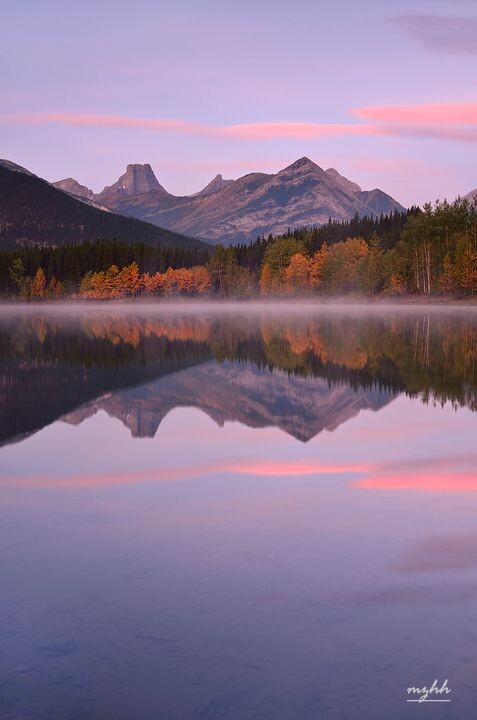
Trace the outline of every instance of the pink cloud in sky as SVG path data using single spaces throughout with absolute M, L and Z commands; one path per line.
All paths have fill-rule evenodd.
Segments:
M 161 132 L 184 133 L 194 135 L 204 135 L 228 139 L 251 140 L 297 139 L 336 135 L 371 135 L 379 133 L 379 129 L 365 124 L 360 124 L 281 122 L 269 122 L 224 126 L 209 126 L 181 120 L 165 119 L 131 118 L 132 117 L 73 113 L 22 113 L 0 116 L 0 123 L 34 125 L 55 124 L 133 129 L 142 129 Z
M 378 106 L 358 108 L 351 111 L 353 115 L 359 118 L 377 123 L 380 129 L 381 134 L 392 136 L 436 139 L 466 142 L 477 142 L 477 103 L 473 102 L 467 103 L 448 103 L 413 105 Z
M 360 118 L 393 126 L 412 125 L 432 126 L 436 125 L 473 126 L 477 125 L 477 102 L 470 103 L 444 103 L 436 104 L 375 106 L 352 109 L 352 114 Z
M 218 135 L 228 138 L 250 140 L 297 139 L 309 139 L 329 136 L 352 135 L 373 135 L 380 134 L 380 129 L 373 125 L 364 124 L 316 123 L 284 122 L 264 122 L 229 126 L 215 129 Z
M 0 123 L 5 124 L 19 124 L 34 125 L 57 124 L 77 126 L 84 126 L 135 129 L 145 129 L 155 131 L 194 134 L 208 134 L 210 129 L 199 124 L 186 121 L 170 119 L 160 119 L 137 118 L 122 116 L 73 113 L 19 113 L 0 116 Z
M 137 118 L 125 116 L 72 113 L 27 113 L 0 115 L 0 124 L 46 125 L 51 123 L 83 127 L 102 127 L 149 130 L 156 132 L 201 135 L 229 140 L 264 140 L 293 139 L 297 140 L 336 136 L 379 136 L 424 137 L 473 142 L 477 140 L 477 103 L 449 103 L 411 106 L 383 106 L 358 108 L 351 111 L 354 116 L 373 122 L 349 123 L 262 122 L 220 126 L 206 125 L 188 121 L 163 118 Z
M 477 141 L 477 127 L 463 127 L 423 126 L 382 126 L 382 133 L 392 136 L 434 139 L 468 142 L 473 142 Z

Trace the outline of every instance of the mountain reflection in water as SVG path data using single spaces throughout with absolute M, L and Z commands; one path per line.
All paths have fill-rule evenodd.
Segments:
M 140 308 L 103 306 L 89 309 L 40 308 L 4 311 L 0 319 L 1 379 L 0 441 L 6 443 L 31 433 L 60 418 L 75 425 L 101 408 L 122 421 L 135 437 L 154 436 L 165 414 L 177 406 L 192 406 L 201 409 L 221 425 L 228 420 L 236 420 L 251 427 L 275 426 L 305 442 L 324 429 L 331 431 L 363 409 L 379 410 L 401 393 L 427 401 L 476 408 L 477 319 L 473 311 L 397 310 L 326 308 L 284 311 L 242 309 L 231 312 L 175 310 L 166 307 Z

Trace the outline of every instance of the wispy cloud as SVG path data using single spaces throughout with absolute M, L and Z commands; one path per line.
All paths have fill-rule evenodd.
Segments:
M 21 113 L 0 115 L 0 124 L 40 125 L 57 124 L 81 127 L 95 127 L 148 130 L 154 132 L 205 136 L 232 141 L 256 141 L 316 139 L 334 136 L 362 136 L 428 138 L 467 142 L 477 142 L 477 103 L 441 103 L 433 104 L 362 107 L 351 110 L 351 115 L 357 119 L 353 122 L 338 123 L 272 122 L 249 123 L 223 126 L 206 125 L 183 120 L 160 118 L 138 118 L 125 116 L 72 113 Z
M 477 126 L 477 101 L 467 103 L 435 103 L 416 105 L 392 105 L 363 107 L 352 110 L 352 114 L 365 120 L 397 127 L 408 126 L 416 126 L 431 127 L 436 125 L 457 126 Z
M 433 15 L 401 15 L 394 20 L 426 48 L 439 53 L 445 52 L 457 55 L 477 55 L 477 17 L 449 17 Z
M 174 119 L 154 119 L 119 116 L 72 113 L 21 113 L 0 116 L 0 123 L 34 125 L 58 124 L 85 127 L 101 127 L 148 130 L 157 132 L 202 135 L 235 140 L 299 139 L 338 135 L 371 135 L 377 133 L 380 129 L 364 124 L 334 124 L 291 122 L 268 122 L 223 126 L 212 126 Z
M 388 126 L 383 129 L 383 134 L 387 134 L 393 136 L 406 137 L 418 139 L 433 139 L 473 143 L 477 141 L 477 127 L 461 128 L 456 126 L 455 128 L 438 126 L 434 127 L 430 126 Z
M 5 114 L 0 116 L 0 122 L 4 124 L 13 124 L 36 125 L 58 124 L 85 127 L 99 127 L 133 129 L 143 129 L 161 132 L 167 132 L 193 134 L 208 134 L 211 129 L 206 126 L 191 122 L 172 119 L 161 119 L 137 118 L 125 116 L 89 114 L 67 112 L 61 113 L 25 113 Z
M 258 123 L 235 125 L 222 128 L 216 128 L 215 132 L 219 135 L 236 139 L 262 140 L 281 139 L 310 139 L 329 136 L 352 135 L 375 135 L 380 133 L 379 128 L 373 125 L 363 124 L 344 124 L 334 123 L 330 124 L 287 122 L 270 122 L 266 123 Z
M 366 121 L 374 123 L 379 127 L 381 134 L 402 137 L 437 139 L 466 142 L 477 142 L 477 103 L 473 102 L 465 103 L 434 103 L 415 105 L 398 105 L 370 106 L 351 110 L 353 115 Z

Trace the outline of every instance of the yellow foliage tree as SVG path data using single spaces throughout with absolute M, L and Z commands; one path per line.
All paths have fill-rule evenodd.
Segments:
M 386 282 L 383 291 L 384 294 L 390 296 L 397 296 L 404 295 L 406 291 L 406 285 L 404 279 L 396 273 L 392 273 L 389 278 Z
M 459 284 L 464 290 L 473 295 L 477 287 L 477 253 L 473 251 L 469 246 L 463 253 L 460 261 L 459 274 Z
M 449 293 L 453 291 L 455 286 L 455 270 L 450 253 L 448 252 L 445 256 L 443 262 L 443 267 L 441 275 L 439 281 L 440 289 L 445 292 Z

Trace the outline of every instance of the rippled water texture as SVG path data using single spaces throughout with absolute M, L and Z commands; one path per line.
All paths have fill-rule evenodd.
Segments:
M 232 719 L 319 720 L 477 717 L 477 313 L 471 310 L 327 307 L 197 307 L 90 305 L 84 308 L 10 307 L 0 309 L 0 718 L 53 720 Z M 408 704 L 407 687 L 428 685 L 448 679 L 450 704 Z

